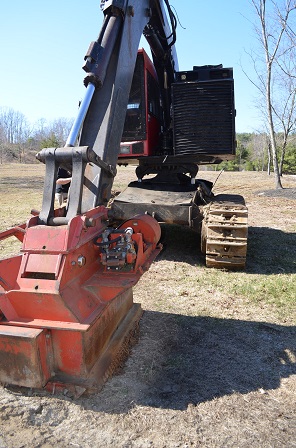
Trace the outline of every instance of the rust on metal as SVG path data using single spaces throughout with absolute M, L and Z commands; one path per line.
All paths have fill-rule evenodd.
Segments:
M 52 367 L 51 363 L 52 357 L 50 352 L 51 348 L 47 341 L 49 335 L 48 331 L 29 328 L 23 328 L 1 325 L 0 328 L 0 376 L 1 382 L 29 387 L 44 387 L 51 375 L 51 371 Z
M 107 245 L 96 245 L 93 241 L 98 240 L 106 228 L 107 209 L 101 206 L 81 215 L 75 216 L 68 224 L 55 227 L 39 225 L 36 215 L 28 221 L 21 251 L 22 255 L 0 261 L 0 382 L 38 388 L 52 385 L 72 384 L 83 389 L 99 387 L 116 367 L 125 353 L 142 313 L 140 306 L 133 303 L 132 288 L 162 248 L 157 244 L 160 237 L 160 225 L 150 216 L 137 216 L 123 224 L 116 237 L 111 237 Z M 110 253 L 117 257 L 120 252 L 121 264 L 108 263 Z M 105 252 L 107 263 L 101 263 Z

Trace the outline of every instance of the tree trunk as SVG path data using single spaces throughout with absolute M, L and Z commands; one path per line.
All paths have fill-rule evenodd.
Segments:
M 287 143 L 287 139 L 285 135 L 284 141 L 282 147 L 281 158 L 280 156 L 279 172 L 280 176 L 282 176 L 283 170 L 283 165 L 285 157 Z
M 268 143 L 268 165 L 267 169 L 268 175 L 270 175 L 271 161 L 271 146 L 269 141 Z
M 271 72 L 272 62 L 267 60 L 267 72 L 266 95 L 266 99 L 268 115 L 269 132 L 273 166 L 274 170 L 274 174 L 275 188 L 279 189 L 283 188 L 281 182 L 278 162 L 276 150 L 276 146 L 275 131 L 274 127 L 272 111 L 271 96 Z

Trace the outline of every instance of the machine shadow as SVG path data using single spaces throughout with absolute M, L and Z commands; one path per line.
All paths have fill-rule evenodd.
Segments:
M 265 227 L 249 227 L 248 247 L 246 269 L 246 273 L 270 275 L 271 274 L 285 274 L 296 273 L 296 233 L 288 233 L 281 230 Z M 200 249 L 200 235 L 188 228 L 174 225 L 162 225 L 163 235 L 164 249 L 158 258 L 160 260 L 183 262 L 193 265 L 200 266 L 205 266 L 205 258 Z
M 264 322 L 245 321 L 207 317 L 195 317 L 150 311 L 146 311 L 140 324 L 141 332 L 139 343 L 133 348 L 132 354 L 120 374 L 110 379 L 99 394 L 95 398 L 82 400 L 83 407 L 114 414 L 126 413 L 136 405 L 177 410 L 186 410 L 189 404 L 197 404 L 235 393 L 245 394 L 262 389 L 262 392 L 278 388 L 282 378 L 286 378 L 296 373 L 296 327 L 276 325 Z
M 168 261 L 184 262 L 193 265 L 203 266 L 205 262 L 205 256 L 201 253 L 200 246 L 200 235 L 188 227 L 171 224 L 161 224 L 162 235 L 160 241 L 163 245 L 163 250 L 157 258 L 158 261 L 162 259 Z
M 267 227 L 249 227 L 248 249 L 247 258 L 247 272 L 267 275 L 270 274 L 291 274 L 296 273 L 296 233 L 288 233 L 281 230 Z

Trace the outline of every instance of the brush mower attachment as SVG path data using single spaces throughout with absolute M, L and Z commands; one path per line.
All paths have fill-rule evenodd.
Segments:
M 2 239 L 12 235 L 19 236 L 19 227 L 23 238 L 21 254 L 0 261 L 0 383 L 27 387 L 51 389 L 73 385 L 81 390 L 99 388 L 118 366 L 128 348 L 142 313 L 140 305 L 133 303 L 132 288 L 147 269 L 161 249 L 158 243 L 160 236 L 160 225 L 149 215 L 136 216 L 115 229 L 107 227 L 108 209 L 103 206 L 99 206 L 81 215 L 75 216 L 66 225 L 54 226 L 40 225 L 39 216 L 33 216 L 25 227 L 21 226 L 1 233 Z

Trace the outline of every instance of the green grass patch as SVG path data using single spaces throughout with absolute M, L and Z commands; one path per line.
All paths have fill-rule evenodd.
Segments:
M 261 276 L 263 275 L 248 275 L 241 277 L 239 281 L 236 281 L 230 285 L 230 292 L 233 294 L 239 295 L 252 301 L 258 303 L 262 302 L 274 305 L 279 308 L 284 307 L 288 310 L 292 310 L 296 304 L 296 275 L 277 274 L 279 275 Z

